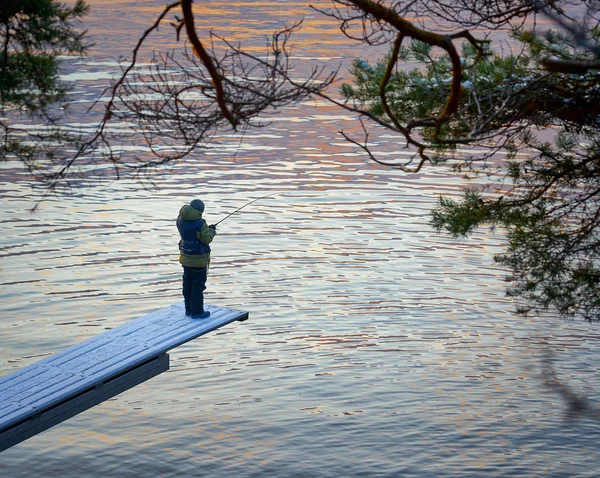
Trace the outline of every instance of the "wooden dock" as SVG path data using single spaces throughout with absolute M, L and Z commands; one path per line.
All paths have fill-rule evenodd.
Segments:
M 158 310 L 75 345 L 9 375 L 0 378 L 0 452 L 151 378 L 169 369 L 169 357 L 166 351 L 235 321 L 245 321 L 248 317 L 248 312 L 208 305 L 206 309 L 211 312 L 210 317 L 203 319 L 192 319 L 185 316 L 183 302 Z

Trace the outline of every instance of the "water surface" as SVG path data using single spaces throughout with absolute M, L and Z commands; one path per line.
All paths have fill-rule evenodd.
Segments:
M 539 374 L 542 357 L 551 352 L 561 379 L 594 400 L 600 387 L 594 363 L 598 353 L 598 328 L 583 323 L 518 317 L 504 293 L 503 273 L 491 260 L 502 249 L 502 235 L 483 231 L 467 242 L 456 242 L 430 231 L 428 214 L 440 194 L 457 195 L 465 182 L 437 168 L 413 176 L 373 164 L 335 133 L 359 127 L 351 117 L 320 102 L 308 102 L 271 114 L 271 125 L 238 138 L 222 133 L 209 154 L 192 157 L 155 178 L 159 190 L 149 190 L 133 180 L 106 183 L 60 198 L 46 199 L 35 215 L 28 212 L 37 199 L 28 177 L 14 163 L 3 164 L 0 173 L 2 236 L 0 240 L 0 375 L 8 373 L 143 314 L 181 300 L 175 217 L 182 204 L 198 196 L 206 202 L 208 222 L 215 222 L 253 198 L 277 192 L 224 221 L 215 240 L 206 301 L 250 311 L 250 321 L 229 326 L 171 351 L 171 370 L 1 454 L 2 476 L 136 476 L 286 477 L 597 476 L 599 427 L 591 421 L 566 422 L 562 400 L 544 388 Z M 297 38 L 295 53 L 299 70 L 313 64 L 344 62 L 363 52 L 349 46 L 328 21 L 299 2 L 211 1 L 197 22 L 259 48 L 265 33 L 305 14 L 305 27 Z M 117 60 L 160 11 L 162 2 L 92 0 L 88 26 L 96 44 L 88 59 L 68 59 L 66 80 L 74 82 L 73 98 L 86 108 L 118 69 Z M 387 154 L 402 152 L 396 138 L 382 137 L 376 149 Z M 175 46 L 166 25 L 152 41 L 156 45 Z

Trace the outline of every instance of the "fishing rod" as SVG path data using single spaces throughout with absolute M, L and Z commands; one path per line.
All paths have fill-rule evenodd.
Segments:
M 226 216 L 222 219 L 213 225 L 215 226 L 215 227 L 221 223 L 247 206 L 259 200 L 263 199 L 267 197 L 276 195 L 277 194 L 282 194 L 277 192 L 275 193 L 271 193 L 261 197 L 255 199 L 245 204 Z

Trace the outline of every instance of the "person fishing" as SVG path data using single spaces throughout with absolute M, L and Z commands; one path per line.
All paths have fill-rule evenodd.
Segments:
M 195 319 L 210 317 L 210 312 L 204 310 L 204 300 L 203 293 L 206 288 L 207 275 L 210 262 L 210 244 L 216 234 L 216 225 L 208 226 L 202 215 L 205 209 L 204 203 L 199 199 L 193 199 L 189 205 L 184 205 L 180 210 L 176 223 L 181 238 L 179 242 L 180 255 L 179 260 L 183 268 L 183 293 L 185 305 L 185 314 Z
M 248 206 L 262 199 L 283 193 L 274 192 L 252 200 L 238 208 L 213 225 L 208 226 L 206 222 L 202 217 L 205 207 L 203 202 L 199 199 L 192 200 L 189 205 L 185 205 L 180 209 L 177 221 L 177 227 L 181 237 L 179 244 L 180 254 L 180 262 L 183 267 L 183 293 L 185 305 L 185 314 L 194 318 L 204 318 L 210 316 L 210 312 L 204 310 L 203 292 L 205 290 L 211 250 L 209 245 L 216 234 L 216 226 Z

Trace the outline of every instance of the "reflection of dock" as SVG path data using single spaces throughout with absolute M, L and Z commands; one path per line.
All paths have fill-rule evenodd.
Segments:
M 169 369 L 169 357 L 166 351 L 235 321 L 245 321 L 248 317 L 248 312 L 213 306 L 206 306 L 211 313 L 209 318 L 195 320 L 185 317 L 183 303 L 161 309 L 71 347 L 9 375 L 0 378 L 0 452 L 37 434 Z

